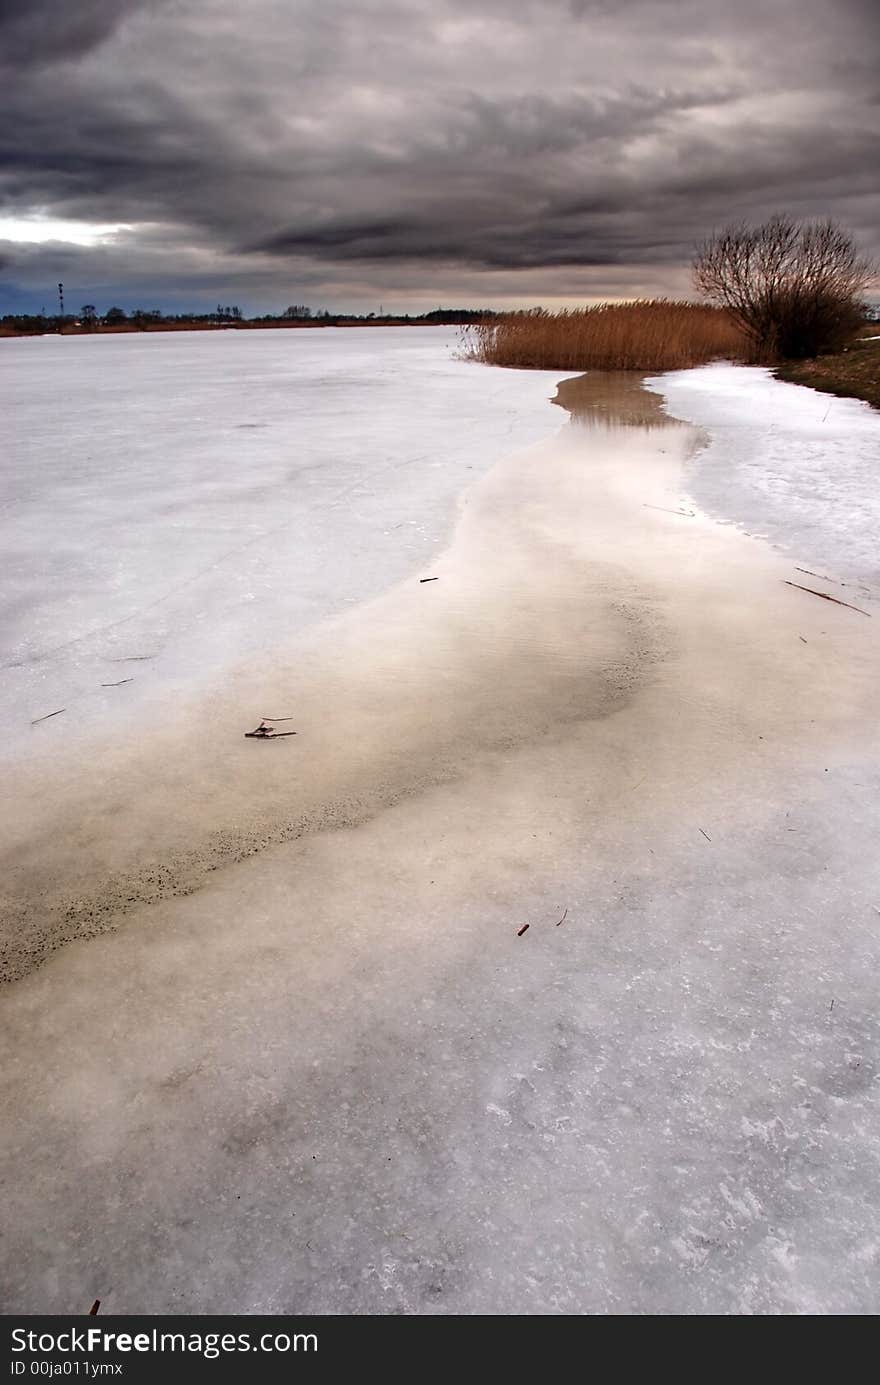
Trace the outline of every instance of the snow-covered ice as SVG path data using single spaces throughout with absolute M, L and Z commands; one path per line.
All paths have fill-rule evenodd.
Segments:
M 688 470 L 687 490 L 695 502 L 713 516 L 740 524 L 749 533 L 763 535 L 802 564 L 835 576 L 880 587 L 880 413 L 861 401 L 833 396 L 776 380 L 768 369 L 716 364 L 652 378 L 646 383 L 665 397 L 670 413 L 708 429 L 709 441 Z
M 455 359 L 457 333 L 447 328 L 363 328 L 19 339 L 0 343 L 0 404 L 5 422 L 0 482 L 0 541 L 6 565 L 0 609 L 0 722 L 5 753 L 33 752 L 30 721 L 64 706 L 66 721 L 41 727 L 44 745 L 123 720 L 141 722 L 153 702 L 217 678 L 223 668 L 377 592 L 430 560 L 445 538 L 462 488 L 513 446 L 526 446 L 558 428 L 558 411 L 549 405 L 556 374 L 500 371 L 488 382 L 485 368 Z

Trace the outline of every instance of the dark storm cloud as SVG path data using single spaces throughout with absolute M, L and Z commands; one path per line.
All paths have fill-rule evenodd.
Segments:
M 148 4 L 150 0 L 0 0 L 0 62 L 5 66 L 44 66 L 53 62 L 79 57 L 105 40 L 126 21 L 130 14 Z
M 483 299 L 632 291 L 648 283 L 680 285 L 694 241 L 716 224 L 785 207 L 802 216 L 833 214 L 852 226 L 872 252 L 879 203 L 875 189 L 878 25 L 873 4 L 848 0 L 614 0 L 330 0 L 320 8 L 304 0 L 63 0 L 0 1 L 0 216 L 42 215 L 133 227 L 111 243 L 88 248 L 4 245 L 8 279 L 35 284 L 62 262 L 74 263 L 85 284 L 117 293 L 152 282 L 156 297 L 212 293 L 219 282 L 270 304 L 287 284 L 308 287 L 323 296 L 401 292 L 432 301 L 460 285 L 472 297 L 484 273 Z

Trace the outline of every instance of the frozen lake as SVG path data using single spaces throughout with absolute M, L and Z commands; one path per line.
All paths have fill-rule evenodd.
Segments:
M 554 377 L 495 371 L 453 360 L 448 333 L 373 331 L 0 343 L 6 387 L 22 398 L 7 534 L 17 557 L 7 622 L 7 739 L 22 758 L 5 766 L 1 794 L 0 1181 L 4 1190 L 3 1311 L 136 1313 L 875 1314 L 880 1266 L 880 736 L 876 720 L 880 627 L 866 531 L 877 503 L 878 417 L 841 400 L 833 434 L 825 401 L 755 371 L 717 366 L 651 382 L 609 376 L 564 382 L 552 407 Z M 40 407 L 50 360 L 75 424 L 62 439 Z M 262 745 L 241 735 L 263 713 L 291 715 L 297 737 Z M 856 612 L 787 585 L 794 580 L 860 605 Z M 66 701 L 71 711 L 30 728 L 30 717 Z M 819 555 L 830 568 L 824 579 L 797 573 Z
M 453 328 L 264 331 L 19 339 L 0 343 L 0 404 L 6 424 L 0 479 L 0 542 L 6 566 L 0 605 L 1 716 L 6 754 L 31 753 L 62 738 L 164 712 L 166 701 L 251 653 L 293 638 L 311 624 L 370 596 L 429 561 L 448 534 L 460 491 L 512 446 L 526 446 L 558 428 L 560 412 L 549 405 L 557 375 L 498 371 L 454 359 L 458 338 Z M 63 724 L 41 723 L 37 744 L 29 722 L 64 706 Z

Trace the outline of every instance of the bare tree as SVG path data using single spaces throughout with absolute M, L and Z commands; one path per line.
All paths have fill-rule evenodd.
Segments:
M 859 254 L 851 235 L 831 220 L 798 225 L 789 215 L 777 214 L 759 226 L 735 225 L 714 234 L 699 246 L 693 263 L 694 284 L 705 297 L 728 310 L 761 355 L 770 358 L 804 358 L 839 349 L 850 339 L 865 313 L 859 297 L 877 272 L 873 264 Z

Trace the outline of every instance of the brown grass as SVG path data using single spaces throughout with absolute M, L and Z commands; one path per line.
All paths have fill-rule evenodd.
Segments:
M 789 362 L 777 368 L 776 373 L 781 379 L 835 395 L 862 399 L 880 410 L 880 338 L 863 339 L 854 342 L 841 352 L 812 360 Z M 876 329 L 876 324 L 863 324 L 862 333 L 866 334 Z
M 656 371 L 689 367 L 719 358 L 744 361 L 753 359 L 749 342 L 724 309 L 658 298 L 555 312 L 539 309 L 520 312 L 466 329 L 464 356 L 484 363 L 514 367 L 582 371 L 590 369 Z

